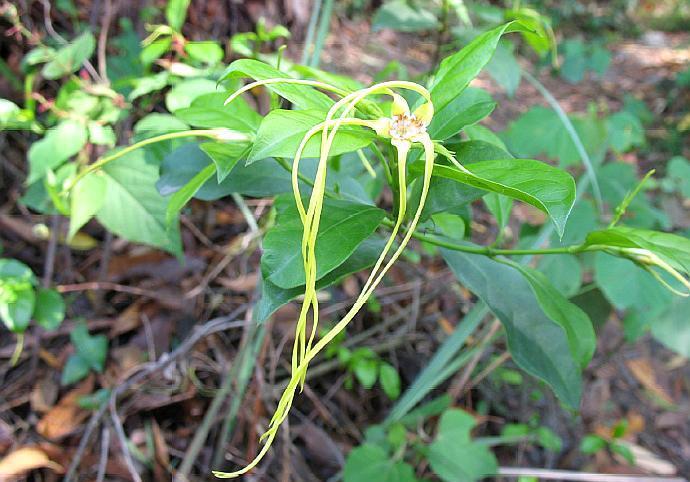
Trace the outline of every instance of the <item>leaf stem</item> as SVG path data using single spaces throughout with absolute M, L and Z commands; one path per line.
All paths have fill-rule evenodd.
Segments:
M 17 342 L 14 350 L 10 360 L 10 366 L 13 367 L 18 363 L 20 357 L 23 350 L 24 342 L 24 333 L 17 333 Z

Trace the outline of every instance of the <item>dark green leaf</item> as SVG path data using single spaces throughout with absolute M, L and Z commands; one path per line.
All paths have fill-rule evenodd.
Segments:
M 433 174 L 439 177 L 450 179 L 481 189 L 503 195 L 526 202 L 549 214 L 559 235 L 563 234 L 566 221 L 575 200 L 575 183 L 572 177 L 566 172 L 539 161 L 524 159 L 505 159 L 488 161 L 465 165 L 471 174 L 466 173 L 454 167 L 435 164 Z M 420 165 L 413 165 L 411 169 L 419 171 Z
M 495 458 L 488 448 L 477 443 L 473 443 L 470 437 L 470 432 L 476 423 L 473 417 L 464 411 L 456 409 L 450 409 L 442 415 L 439 426 L 438 434 L 434 442 L 429 446 L 428 459 L 432 469 L 444 482 L 468 481 L 477 480 L 485 476 L 496 473 L 497 463 Z
M 323 289 L 338 282 L 350 274 L 358 272 L 373 265 L 377 259 L 384 246 L 383 240 L 370 238 L 361 243 L 350 257 L 338 267 L 320 279 L 317 283 L 317 289 Z M 254 318 L 256 322 L 262 322 L 280 307 L 300 295 L 304 293 L 304 286 L 288 289 L 281 288 L 270 282 L 262 274 L 261 285 L 261 297 L 254 311 Z
M 319 279 L 343 263 L 354 251 L 358 245 L 372 234 L 385 216 L 385 212 L 374 206 L 339 200 L 325 199 L 316 242 L 317 279 Z M 289 206 L 279 215 L 277 225 L 266 234 L 263 245 L 264 250 L 261 261 L 263 273 L 268 273 L 267 280 L 283 288 L 292 288 L 304 284 L 305 277 L 301 251 L 303 227 L 293 200 L 288 199 Z
M 43 68 L 41 72 L 46 79 L 57 79 L 73 72 L 79 69 L 84 61 L 89 59 L 95 48 L 95 40 L 91 32 L 87 30 L 67 45 L 59 49 L 52 58 Z
M 75 348 L 78 355 L 86 364 L 89 368 L 100 373 L 104 370 L 108 346 L 108 338 L 104 335 L 90 335 L 87 327 L 84 322 L 79 322 L 70 333 L 70 338 Z
M 65 316 L 65 306 L 63 298 L 56 290 L 50 289 L 46 289 L 40 288 L 37 293 L 36 302 L 33 315 L 36 322 L 45 329 L 49 331 L 57 329 L 62 322 Z
M 377 445 L 369 444 L 365 444 L 354 449 L 348 454 L 343 473 L 344 482 L 416 482 L 417 480 L 412 467 L 406 463 L 402 462 L 397 462 L 390 458 L 384 449 Z
M 496 105 L 489 93 L 482 89 L 470 87 L 466 89 L 458 96 L 442 109 L 435 112 L 431 123 L 427 129 L 431 137 L 436 140 L 444 140 L 458 133 L 465 127 L 474 124 L 489 115 L 494 109 Z
M 249 163 L 269 157 L 280 157 L 293 158 L 303 137 L 312 128 L 325 120 L 326 112 L 309 110 L 291 111 L 278 109 L 272 111 L 262 120 L 247 161 Z M 376 136 L 371 131 L 350 126 L 339 128 L 329 154 L 336 155 L 353 151 L 365 147 L 371 143 Z M 319 132 L 311 138 L 303 152 L 303 158 L 320 156 L 321 136 Z
M 459 280 L 484 301 L 504 325 L 511 353 L 516 363 L 527 372 L 546 381 L 566 404 L 574 408 L 579 405 L 581 390 L 580 370 L 570 350 L 568 337 L 562 326 L 551 318 L 540 305 L 534 291 L 526 279 L 514 268 L 484 257 L 444 249 L 440 252 Z
M 223 181 L 239 161 L 248 155 L 249 148 L 248 144 L 236 142 L 232 143 L 216 142 L 206 142 L 199 145 L 200 149 L 208 155 L 216 166 L 217 175 L 217 179 L 220 184 Z
M 193 178 L 171 196 L 166 209 L 166 225 L 170 227 L 174 224 L 181 210 L 194 196 L 211 177 L 215 174 L 216 170 L 215 164 L 211 163 L 202 170 L 197 173 Z
M 434 76 L 430 89 L 433 103 L 436 110 L 441 110 L 463 92 L 470 82 L 474 79 L 490 60 L 502 35 L 506 33 L 526 30 L 520 22 L 513 21 L 490 30 L 476 37 L 473 41 L 458 52 L 444 59 Z
M 579 291 L 582 280 L 582 269 L 576 256 L 564 254 L 562 255 L 549 255 L 542 258 L 539 263 L 538 268 L 561 294 L 567 298 L 571 297 Z M 572 223 L 572 217 L 569 223 Z
M 309 86 L 281 83 L 266 84 L 266 87 L 294 104 L 302 109 L 312 109 L 327 110 L 333 105 L 333 101 L 327 96 L 321 92 Z M 256 80 L 263 80 L 277 78 L 290 78 L 289 75 L 263 62 L 251 59 L 240 59 L 231 63 L 221 76 L 220 81 L 227 79 L 243 77 L 250 77 Z
M 403 32 L 416 32 L 436 29 L 438 25 L 438 21 L 433 13 L 417 5 L 412 4 L 405 0 L 388 0 L 375 13 L 372 23 L 372 31 L 378 31 L 385 28 Z
M 68 359 L 63 369 L 61 377 L 61 385 L 69 385 L 85 378 L 90 373 L 90 367 L 87 361 L 78 354 L 72 354 Z
M 179 109 L 175 112 L 175 116 L 190 125 L 203 128 L 225 128 L 242 132 L 255 132 L 258 128 L 262 118 L 250 107 L 244 99 L 239 98 L 227 105 L 223 105 L 228 93 L 206 93 L 194 99 L 189 107 Z
M 662 343 L 686 358 L 690 356 L 690 323 L 688 323 L 688 313 L 690 313 L 690 298 L 674 297 L 666 311 L 660 315 L 654 318 L 651 324 L 651 331 L 655 338 Z

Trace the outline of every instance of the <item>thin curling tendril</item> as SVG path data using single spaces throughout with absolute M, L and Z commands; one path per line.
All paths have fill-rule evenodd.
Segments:
M 282 423 L 287 417 L 298 386 L 303 386 L 309 364 L 350 322 L 366 302 L 388 271 L 400 256 L 411 238 L 418 223 L 427 198 L 435 156 L 433 143 L 426 131 L 433 114 L 433 108 L 428 91 L 417 84 L 401 81 L 391 81 L 378 84 L 346 95 L 332 106 L 323 122 L 308 131 L 303 138 L 296 152 L 292 168 L 293 193 L 303 227 L 302 252 L 305 275 L 305 290 L 304 299 L 297 324 L 292 356 L 292 370 L 291 377 L 279 401 L 268 428 L 261 438 L 265 443 L 258 455 L 247 466 L 237 471 L 228 473 L 213 471 L 214 475 L 221 478 L 234 478 L 246 473 L 255 467 L 268 451 Z M 360 294 L 346 315 L 328 332 L 312 346 L 318 323 L 318 303 L 316 295 L 317 265 L 315 250 L 325 191 L 328 157 L 338 129 L 344 125 L 357 125 L 372 128 L 380 135 L 389 138 L 397 151 L 399 201 L 398 213 L 395 225 Z M 403 239 L 388 261 L 384 263 L 405 218 L 407 201 L 406 174 L 407 158 L 411 145 L 416 142 L 422 144 L 425 155 L 422 191 L 415 215 L 407 227 Z M 299 162 L 308 141 L 321 131 L 321 145 L 319 162 L 307 210 L 303 203 L 298 181 Z M 393 96 L 393 117 L 389 119 L 366 120 L 348 117 L 358 104 L 369 96 L 381 93 Z M 403 98 L 393 92 L 394 88 L 413 90 L 427 101 L 413 113 L 409 113 L 409 108 Z M 306 334 L 307 319 L 311 310 L 312 316 L 312 329 L 308 341 Z M 333 119 L 342 107 L 340 117 Z

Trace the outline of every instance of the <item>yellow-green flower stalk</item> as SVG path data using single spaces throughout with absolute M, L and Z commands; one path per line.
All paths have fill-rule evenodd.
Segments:
M 392 81 L 378 84 L 346 95 L 332 106 L 323 122 L 308 131 L 303 138 L 295 154 L 292 170 L 293 192 L 298 211 L 304 227 L 301 249 L 305 274 L 305 288 L 304 299 L 297 324 L 292 356 L 292 371 L 291 378 L 281 397 L 268 429 L 261 437 L 265 442 L 262 449 L 252 462 L 242 469 L 232 473 L 214 472 L 217 477 L 232 478 L 246 473 L 256 466 L 268 451 L 282 422 L 286 419 L 298 386 L 304 383 L 309 363 L 330 341 L 342 331 L 367 301 L 386 273 L 399 257 L 412 236 L 421 215 L 429 189 L 435 154 L 433 142 L 425 130 L 434 114 L 429 92 L 420 85 L 409 82 Z M 398 184 L 399 206 L 395 225 L 359 296 L 349 311 L 331 330 L 312 346 L 318 324 L 318 303 L 316 293 L 317 262 L 315 248 L 325 192 L 328 159 L 331 148 L 338 130 L 342 125 L 357 125 L 372 128 L 381 136 L 389 138 L 397 153 Z M 406 173 L 407 156 L 413 143 L 419 143 L 424 147 L 425 163 L 422 191 L 417 210 L 406 231 L 402 241 L 386 263 L 386 259 L 405 218 L 407 202 Z M 298 180 L 299 163 L 306 144 L 317 132 L 321 132 L 321 145 L 319 162 L 309 203 L 306 209 L 302 201 Z M 349 117 L 358 104 L 370 95 L 385 94 L 393 96 L 392 117 L 369 120 Z M 415 91 L 426 101 L 412 114 L 405 100 L 391 89 L 405 89 Z M 312 330 L 307 339 L 307 323 L 310 311 L 312 315 Z M 260 81 L 244 87 L 242 91 L 270 82 Z M 284 82 L 303 83 L 292 79 L 279 79 Z M 237 97 L 237 92 L 230 99 Z M 334 92 L 334 88 L 327 89 Z

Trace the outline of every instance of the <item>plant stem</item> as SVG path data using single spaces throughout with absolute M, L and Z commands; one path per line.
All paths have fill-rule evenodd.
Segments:
M 10 360 L 10 366 L 12 367 L 16 366 L 17 362 L 18 362 L 20 357 L 23 350 L 24 342 L 24 333 L 17 333 L 17 342 L 13 353 Z
M 206 129 L 204 130 L 191 130 L 168 133 L 142 140 L 136 143 L 122 149 L 108 156 L 102 157 L 92 164 L 89 165 L 76 176 L 63 191 L 67 192 L 70 190 L 85 176 L 101 168 L 108 163 L 144 146 L 167 140 L 188 137 L 202 137 L 217 138 L 219 134 L 218 129 Z

